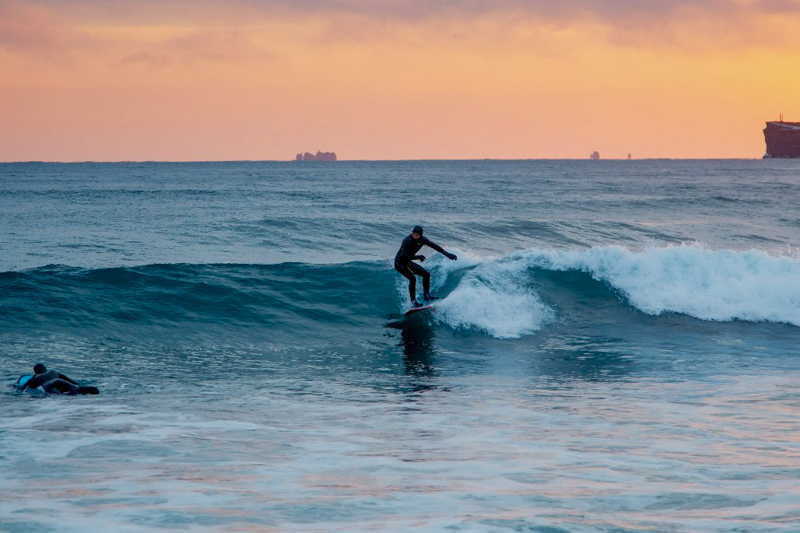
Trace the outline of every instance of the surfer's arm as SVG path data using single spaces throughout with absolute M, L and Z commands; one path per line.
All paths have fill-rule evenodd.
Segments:
M 437 244 L 431 241 L 424 237 L 424 244 L 447 257 L 452 260 L 456 259 L 455 255 L 448 252 Z
M 25 384 L 20 387 L 20 390 L 23 391 L 29 389 L 36 389 L 41 385 L 43 381 L 40 377 L 40 375 L 35 375 L 27 380 Z
M 423 238 L 423 244 L 429 247 L 442 254 L 447 255 L 447 252 L 440 246 L 424 237 Z
M 61 379 L 70 383 L 75 384 L 73 385 L 78 385 L 78 383 L 70 378 L 64 375 L 59 373 L 58 376 Z

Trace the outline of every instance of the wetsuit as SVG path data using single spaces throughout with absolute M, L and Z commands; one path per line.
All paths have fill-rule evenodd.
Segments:
M 62 374 L 50 370 L 35 375 L 31 378 L 22 386 L 21 391 L 27 388 L 34 389 L 39 388 L 46 393 L 51 394 L 75 395 L 80 394 L 97 394 L 98 390 L 94 387 L 80 387 L 77 382 Z
M 419 239 L 415 239 L 409 234 L 402 242 L 401 246 L 396 255 L 394 262 L 394 268 L 409 280 L 409 291 L 412 302 L 416 302 L 416 279 L 415 274 L 423 277 L 423 289 L 426 295 L 429 293 L 430 285 L 430 273 L 424 268 L 412 261 L 420 258 L 417 254 L 423 246 L 427 246 L 449 257 L 449 254 L 443 248 L 421 235 Z
M 75 381 L 62 374 L 50 370 L 46 372 L 34 375 L 22 388 L 29 388 L 33 389 L 40 388 L 48 393 L 52 393 L 56 392 L 62 394 L 74 395 L 78 393 L 79 386 Z

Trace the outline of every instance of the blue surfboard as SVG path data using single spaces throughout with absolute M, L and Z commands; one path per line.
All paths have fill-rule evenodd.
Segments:
M 17 381 L 16 385 L 16 389 L 19 391 L 34 375 L 22 375 Z M 26 393 L 36 396 L 46 396 L 45 392 L 38 388 L 27 388 L 26 386 L 25 391 Z

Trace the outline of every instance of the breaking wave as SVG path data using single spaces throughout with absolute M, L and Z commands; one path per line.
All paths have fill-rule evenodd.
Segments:
M 114 332 L 169 331 L 191 325 L 197 335 L 248 330 L 299 337 L 311 333 L 323 335 L 326 327 L 372 326 L 378 321 L 398 316 L 407 304 L 405 282 L 386 260 L 330 265 L 287 263 L 276 265 L 152 265 L 124 268 L 91 269 L 51 266 L 19 272 L 0 272 L 0 319 L 3 329 L 18 328 L 60 329 L 91 328 Z M 433 318 L 458 330 L 474 330 L 499 338 L 515 338 L 536 333 L 579 309 L 634 309 L 649 316 L 676 312 L 703 320 L 771 322 L 800 326 L 800 261 L 793 255 L 777 256 L 758 251 L 709 250 L 701 246 L 683 245 L 633 251 L 617 246 L 564 251 L 533 248 L 500 257 L 477 257 L 458 250 L 459 260 L 452 262 L 436 256 L 426 263 L 434 275 L 434 287 L 443 297 Z
M 537 280 L 548 272 L 581 272 L 590 275 L 594 281 L 607 284 L 630 305 L 645 314 L 680 313 L 704 320 L 727 321 L 775 322 L 800 326 L 800 261 L 794 256 L 777 257 L 761 251 L 709 250 L 697 244 L 652 248 L 635 252 L 619 246 L 600 247 L 568 251 L 529 249 L 502 257 L 470 261 L 474 266 L 442 303 L 443 319 L 454 327 L 471 326 L 482 329 L 496 337 L 517 337 L 537 331 L 553 320 L 561 310 L 546 304 L 536 292 Z
M 656 315 L 668 312 L 683 313 L 703 320 L 726 321 L 734 320 L 779 322 L 800 326 L 800 261 L 793 257 L 776 257 L 760 251 L 709 250 L 698 245 L 682 245 L 649 249 L 636 253 L 617 246 L 565 252 L 530 250 L 515 255 L 515 259 L 531 266 L 559 271 L 577 270 L 591 274 L 594 279 L 606 282 L 619 291 L 632 306 L 647 314 Z

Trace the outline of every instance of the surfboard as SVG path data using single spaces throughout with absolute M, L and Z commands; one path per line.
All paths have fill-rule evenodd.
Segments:
M 17 380 L 16 389 L 19 391 L 34 375 L 23 375 Z M 45 392 L 38 388 L 25 388 L 25 392 L 32 395 L 37 396 L 46 396 Z
M 405 317 L 419 312 L 433 309 L 435 305 L 438 300 L 436 300 L 425 305 L 418 307 L 412 308 L 405 312 Z

